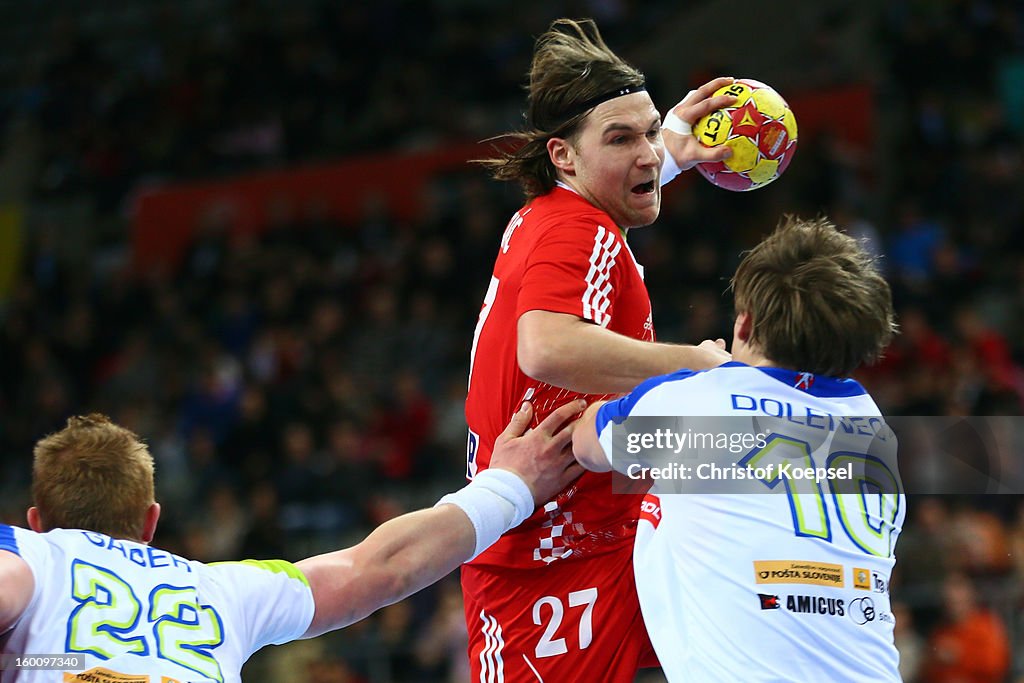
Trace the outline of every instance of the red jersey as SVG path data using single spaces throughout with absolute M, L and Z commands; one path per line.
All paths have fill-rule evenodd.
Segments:
M 549 193 L 534 199 L 513 216 L 505 231 L 475 331 L 471 358 L 466 417 L 470 432 L 467 452 L 468 478 L 488 466 L 495 441 L 525 399 L 533 402 L 537 423 L 559 406 L 581 396 L 592 402 L 609 396 L 582 394 L 535 380 L 522 373 L 517 358 L 518 317 L 532 309 L 570 314 L 629 337 L 654 342 L 650 302 L 641 271 L 614 220 L 573 191 L 558 186 Z M 570 560 L 606 552 L 627 545 L 631 546 L 642 495 L 612 495 L 610 473 L 587 473 L 474 560 L 474 564 L 524 568 L 541 566 L 558 559 Z

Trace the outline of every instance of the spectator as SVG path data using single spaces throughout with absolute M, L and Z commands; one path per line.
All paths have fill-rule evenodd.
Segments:
M 952 574 L 944 584 L 943 595 L 945 622 L 933 631 L 929 639 L 923 679 L 929 683 L 1002 683 L 1009 670 L 1009 644 L 1006 628 L 994 612 L 979 604 L 973 583 L 964 574 Z

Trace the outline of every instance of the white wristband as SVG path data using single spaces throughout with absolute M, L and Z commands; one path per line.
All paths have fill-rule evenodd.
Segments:
M 532 514 L 535 504 L 529 488 L 515 473 L 500 469 L 487 469 L 477 474 L 473 481 L 458 491 L 444 496 L 434 505 L 452 504 L 460 508 L 470 520 L 476 533 L 476 544 L 471 560 L 488 548 L 503 534 L 520 523 Z
M 662 126 L 663 129 L 669 130 L 681 135 L 692 135 L 692 126 L 674 113 L 674 106 L 666 116 Z M 682 170 L 671 153 L 666 150 L 665 159 L 661 169 L 660 180 L 660 184 L 664 186 L 680 174 Z M 688 98 L 693 91 L 687 94 Z
M 682 119 L 674 113 L 674 107 L 667 115 L 662 125 L 662 127 L 682 135 L 688 135 L 692 134 L 692 125 Z

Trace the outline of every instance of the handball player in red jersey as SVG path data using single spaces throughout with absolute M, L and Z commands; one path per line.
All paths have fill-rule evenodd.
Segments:
M 647 377 L 686 368 L 709 368 L 730 360 L 721 342 L 689 346 L 656 343 L 643 271 L 626 244 L 626 231 L 653 223 L 660 213 L 662 183 L 699 162 L 723 160 L 729 151 L 702 147 L 687 129 L 704 114 L 735 102 L 733 97 L 711 95 L 732 79 L 718 78 L 689 93 L 662 123 L 640 73 L 609 50 L 592 21 L 557 20 L 536 42 L 530 78 L 526 131 L 510 134 L 523 144 L 486 162 L 497 179 L 519 181 L 527 196 L 527 204 L 515 213 L 505 229 L 474 335 L 466 413 L 468 425 L 467 478 L 488 467 L 494 441 L 524 400 L 533 401 L 537 418 L 578 397 L 594 400 L 631 390 Z M 656 665 L 636 597 L 631 558 L 641 495 L 612 495 L 611 475 L 586 473 L 462 570 L 472 680 L 487 683 L 594 681 L 632 682 L 640 665 Z

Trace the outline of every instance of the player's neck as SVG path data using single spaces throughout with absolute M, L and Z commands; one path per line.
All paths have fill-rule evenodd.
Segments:
M 560 177 L 555 183 L 556 187 L 559 187 L 574 193 L 579 196 L 593 206 L 603 211 L 604 210 L 593 198 L 586 194 L 566 180 L 564 177 Z M 629 229 L 617 226 L 624 240 L 628 235 Z
M 768 358 L 755 347 L 749 346 L 745 344 L 734 344 L 733 353 L 733 360 L 743 363 L 750 366 L 761 367 L 777 367 L 778 364 Z

